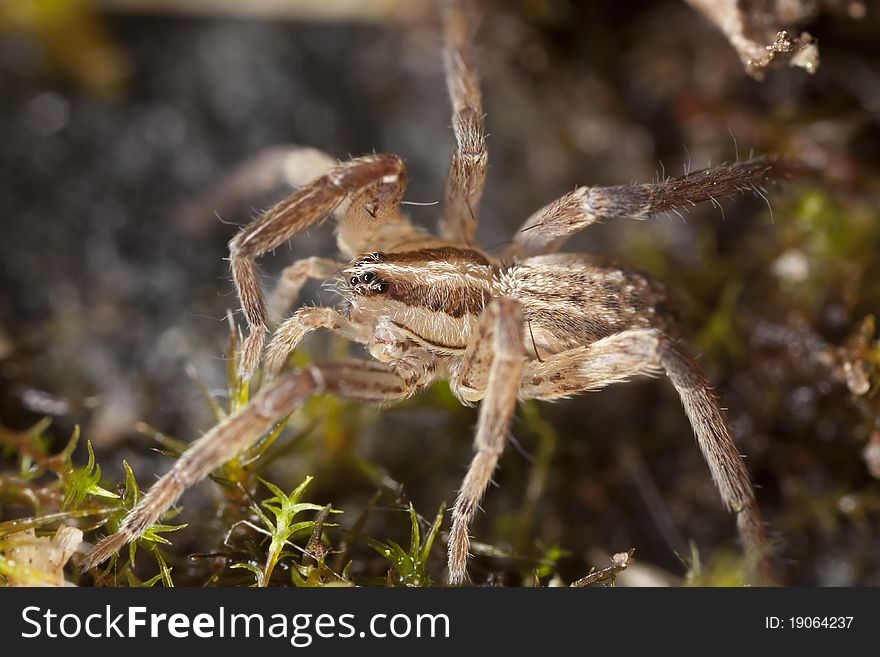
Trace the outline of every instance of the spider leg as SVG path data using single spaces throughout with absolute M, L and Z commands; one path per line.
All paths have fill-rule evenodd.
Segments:
M 403 364 L 393 366 L 373 361 L 348 360 L 318 364 L 305 369 L 285 373 L 260 391 L 247 406 L 217 425 L 190 446 L 175 463 L 171 470 L 158 480 L 125 519 L 117 532 L 103 539 L 84 560 L 82 570 L 87 570 L 106 560 L 129 542 L 138 538 L 170 508 L 186 490 L 206 477 L 214 470 L 254 443 L 280 420 L 297 409 L 314 394 L 328 394 L 348 399 L 378 403 L 389 402 L 404 399 L 429 382 L 429 377 L 420 378 L 418 369 Z
M 697 439 L 698 444 L 709 467 L 714 481 L 727 508 L 736 514 L 739 533 L 747 553 L 759 559 L 758 567 L 769 579 L 771 572 L 765 541 L 763 521 L 755 498 L 750 476 L 722 413 L 717 398 L 711 389 L 702 371 L 693 358 L 670 340 L 663 340 L 660 346 L 661 361 L 669 379 L 678 392 Z
M 676 212 L 704 201 L 716 201 L 748 191 L 755 191 L 770 180 L 786 172 L 787 167 L 764 157 L 728 165 L 724 165 L 653 183 L 600 187 L 580 187 L 545 206 L 527 219 L 515 236 L 508 254 L 523 257 L 553 252 L 570 236 L 603 219 L 629 218 L 643 220 L 663 212 Z
M 540 360 L 529 360 L 524 367 L 521 397 L 526 399 L 552 400 L 587 391 L 597 390 L 613 384 L 626 382 L 635 376 L 643 375 L 652 376 L 662 372 L 662 365 L 657 352 L 659 332 L 651 329 L 637 329 L 618 333 L 596 341 L 587 346 L 578 347 L 552 355 L 546 355 Z
M 335 260 L 317 257 L 309 257 L 295 262 L 283 270 L 279 280 L 269 299 L 269 318 L 272 324 L 278 324 L 298 299 L 302 287 L 308 279 L 327 280 L 333 278 L 346 264 Z
M 476 221 L 486 180 L 488 157 L 485 142 L 484 120 L 478 76 L 475 67 L 472 40 L 473 27 L 470 16 L 461 0 L 446 0 L 443 10 L 444 64 L 447 87 L 453 110 L 453 125 L 456 141 L 456 147 L 446 181 L 443 207 L 439 228 L 441 236 L 453 241 L 473 244 L 477 225 Z
M 298 188 L 325 174 L 339 163 L 329 155 L 314 148 L 295 146 L 276 146 L 261 151 L 238 166 L 210 191 L 181 209 L 182 223 L 187 230 L 193 231 L 215 222 L 217 215 L 225 215 L 247 200 L 263 194 L 271 193 L 282 187 Z M 344 211 L 341 206 L 336 213 Z
M 755 499 L 749 474 L 716 398 L 698 364 L 673 341 L 657 329 L 637 329 L 618 333 L 590 344 L 544 358 L 542 362 L 535 360 L 527 362 L 523 376 L 522 398 L 554 399 L 628 380 L 634 376 L 655 374 L 664 371 L 678 392 L 699 446 L 726 507 L 736 514 L 739 533 L 747 554 L 758 560 L 757 564 L 763 576 L 770 578 L 770 567 L 764 543 L 764 531 L 759 508 Z
M 350 321 L 334 309 L 323 307 L 302 307 L 286 320 L 281 325 L 275 332 L 266 350 L 265 361 L 265 371 L 269 377 L 273 377 L 279 373 L 290 355 L 307 333 L 320 328 L 327 329 L 343 336 L 349 340 L 367 345 L 374 333 L 370 327 Z
M 467 578 L 466 568 L 469 544 L 469 525 L 489 484 L 503 450 L 515 408 L 523 364 L 523 327 L 520 304 L 516 300 L 501 298 L 493 301 L 482 314 L 479 327 L 465 356 L 466 364 L 460 376 L 461 381 L 476 381 L 485 376 L 485 394 L 480 405 L 477 429 L 474 444 L 476 452 L 465 477 L 452 511 L 453 522 L 448 541 L 449 580 L 451 584 L 463 584 Z
M 229 243 L 232 274 L 248 326 L 249 334 L 244 342 L 241 363 L 241 374 L 248 378 L 258 365 L 265 337 L 267 319 L 266 302 L 255 262 L 258 256 L 277 247 L 323 220 L 351 195 L 355 195 L 339 227 L 340 235 L 352 223 L 359 224 L 352 229 L 356 233 L 364 233 L 364 211 L 369 213 L 374 229 L 387 217 L 398 218 L 397 207 L 405 189 L 406 178 L 404 165 L 398 157 L 391 155 L 373 155 L 355 159 L 339 164 L 326 174 L 306 185 L 265 212 L 262 216 L 239 232 Z

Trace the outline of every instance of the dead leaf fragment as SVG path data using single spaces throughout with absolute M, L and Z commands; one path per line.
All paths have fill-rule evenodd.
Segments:
M 819 66 L 819 53 L 816 40 L 806 31 L 796 37 L 784 28 L 802 23 L 816 11 L 816 3 L 799 0 L 685 0 L 695 9 L 722 31 L 737 52 L 748 74 L 757 79 L 762 79 L 765 71 L 774 65 L 785 62 L 792 66 L 802 68 L 812 75 Z
M 5 541 L 5 557 L 17 574 L 9 578 L 8 584 L 13 587 L 36 586 L 66 586 L 63 569 L 82 541 L 84 535 L 80 529 L 62 524 L 53 537 L 37 537 L 33 527 L 8 536 Z

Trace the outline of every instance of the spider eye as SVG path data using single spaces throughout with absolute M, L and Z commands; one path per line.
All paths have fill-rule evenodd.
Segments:
M 372 281 L 376 278 L 376 274 L 371 271 L 366 271 L 361 275 L 361 279 L 364 283 L 368 283 Z
M 388 289 L 389 285 L 387 282 L 383 281 L 378 284 L 377 288 L 380 293 L 385 293 Z
M 349 283 L 353 286 L 357 285 L 358 281 L 359 282 L 357 277 L 351 277 Z

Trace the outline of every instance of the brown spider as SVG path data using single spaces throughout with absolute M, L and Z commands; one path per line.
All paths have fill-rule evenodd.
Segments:
M 437 237 L 415 227 L 399 210 L 407 182 L 405 166 L 396 155 L 370 155 L 340 163 L 308 149 L 295 152 L 289 163 L 310 165 L 296 174 L 312 180 L 251 223 L 230 242 L 231 268 L 249 330 L 241 358 L 242 375 L 250 377 L 262 362 L 269 381 L 248 405 L 197 440 L 136 506 L 117 533 L 102 540 L 86 560 L 86 569 L 103 561 L 152 525 L 185 491 L 256 440 L 315 393 L 376 403 L 402 400 L 442 378 L 464 404 L 480 402 L 474 456 L 455 503 L 448 545 L 449 583 L 465 582 L 471 521 L 503 451 L 517 399 L 557 399 L 646 375 L 666 373 L 678 393 L 725 506 L 736 514 L 741 541 L 757 562 L 764 558 L 762 521 L 747 471 L 723 415 L 702 371 L 677 341 L 663 286 L 638 272 L 581 255 L 552 253 L 571 235 L 605 218 L 639 219 L 758 188 L 780 169 L 767 159 L 752 159 L 650 184 L 578 188 L 530 216 L 501 258 L 492 256 L 475 245 L 476 218 L 486 177 L 487 159 L 480 93 L 471 50 L 470 25 L 461 0 L 449 0 L 444 7 L 444 63 L 457 145 L 446 184 L 444 204 Z M 271 303 L 267 304 L 254 260 L 332 215 L 338 217 L 337 244 L 347 263 L 312 257 L 286 268 Z M 300 370 L 283 370 L 289 356 L 307 333 L 322 327 L 366 346 L 373 359 L 318 363 Z M 291 306 L 307 278 L 330 279 L 342 271 L 343 308 L 302 307 L 279 325 L 263 355 L 270 306 L 278 316 Z

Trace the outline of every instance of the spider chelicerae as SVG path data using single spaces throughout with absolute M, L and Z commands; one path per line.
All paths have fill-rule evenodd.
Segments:
M 766 564 L 762 521 L 747 470 L 716 398 L 699 366 L 681 345 L 664 286 L 639 271 L 583 255 L 556 252 L 569 236 L 603 219 L 641 219 L 756 189 L 781 173 L 781 165 L 762 157 L 646 184 L 579 188 L 530 215 L 504 252 L 493 256 L 475 244 L 475 231 L 488 163 L 480 92 L 470 37 L 472 24 L 464 1 L 450 0 L 444 4 L 444 63 L 456 141 L 436 236 L 413 225 L 400 209 L 407 183 L 406 169 L 398 155 L 378 154 L 338 162 L 309 148 L 291 152 L 285 161 L 307 183 L 240 231 L 230 243 L 231 270 L 249 331 L 240 356 L 241 375 L 250 378 L 261 364 L 267 382 L 249 404 L 195 441 L 129 514 L 117 533 L 102 540 L 84 562 L 86 569 L 102 562 L 153 524 L 187 489 L 261 437 L 312 395 L 324 394 L 383 405 L 405 399 L 437 380 L 445 380 L 462 404 L 479 404 L 474 456 L 454 503 L 448 543 L 449 583 L 466 582 L 470 524 L 500 459 L 518 400 L 562 398 L 645 375 L 666 374 L 677 392 L 725 506 L 735 514 L 742 543 L 755 562 Z M 314 257 L 289 265 L 268 303 L 254 260 L 329 217 L 337 218 L 337 244 L 344 261 Z M 284 366 L 306 333 L 323 328 L 365 346 L 373 359 L 330 361 L 291 371 Z M 341 274 L 342 308 L 302 307 L 279 323 L 266 346 L 267 327 L 289 310 L 307 279 L 331 280 Z

